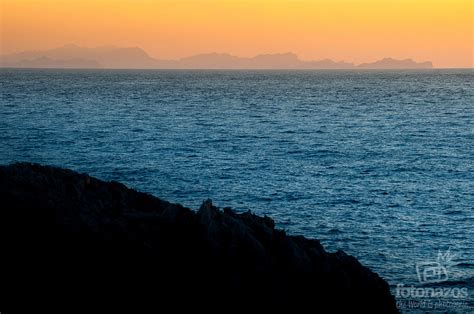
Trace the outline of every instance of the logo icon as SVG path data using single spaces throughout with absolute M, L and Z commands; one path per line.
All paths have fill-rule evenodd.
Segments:
M 450 266 L 455 255 L 450 252 L 449 248 L 444 254 L 438 251 L 437 261 L 425 261 L 416 263 L 416 269 L 417 275 L 419 282 L 423 284 L 432 283 L 436 283 L 443 282 L 448 280 L 448 273 L 447 268 Z

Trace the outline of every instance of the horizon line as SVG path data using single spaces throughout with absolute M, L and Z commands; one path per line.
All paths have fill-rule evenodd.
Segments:
M 413 72 L 418 71 L 454 70 L 474 70 L 474 67 L 443 67 L 421 68 L 348 68 L 344 69 L 338 68 L 316 68 L 312 69 L 292 68 L 137 68 L 129 67 L 125 68 L 113 67 L 41 67 L 22 67 L 6 66 L 0 65 L 0 69 L 27 70 L 73 70 L 96 71 L 106 71 L 110 70 L 119 71 L 213 71 L 217 72 L 224 71 L 256 71 L 263 72 L 280 71 L 303 72 L 311 72 L 322 71 L 327 72 L 332 71 L 336 72 L 337 71 L 341 72 L 346 71 L 358 71 L 362 72 L 365 71 L 369 72 L 386 71 L 394 72 L 401 71 L 409 71 Z

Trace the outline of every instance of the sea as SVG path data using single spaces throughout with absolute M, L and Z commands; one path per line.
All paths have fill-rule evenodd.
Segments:
M 106 180 L 117 180 L 135 189 L 196 209 L 209 197 L 216 206 L 270 216 L 286 233 L 319 239 L 328 252 L 343 250 L 377 273 L 388 282 L 402 312 L 430 311 L 474 312 L 474 71 L 470 69 L 420 70 L 243 71 L 169 70 L 70 70 L 48 69 L 0 69 L 0 163 L 32 162 L 69 168 Z

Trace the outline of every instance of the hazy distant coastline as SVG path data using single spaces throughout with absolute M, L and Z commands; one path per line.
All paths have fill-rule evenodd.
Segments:
M 153 58 L 142 49 L 138 47 L 122 47 L 109 46 L 90 48 L 70 44 L 61 47 L 42 51 L 28 51 L 4 55 L 0 56 L 0 67 L 29 68 L 78 68 L 131 69 L 429 69 L 434 67 L 431 61 L 417 62 L 411 59 L 399 60 L 391 58 L 386 58 L 370 63 L 356 64 L 342 61 L 338 62 L 329 59 L 305 61 L 300 59 L 295 53 L 261 54 L 251 58 L 239 57 L 224 53 L 216 53 L 200 54 L 176 60 L 166 60 Z

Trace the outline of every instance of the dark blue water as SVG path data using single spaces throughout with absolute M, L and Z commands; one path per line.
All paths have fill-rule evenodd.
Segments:
M 1 94 L 0 113 L 0 162 L 30 161 L 72 168 L 108 180 L 119 180 L 139 190 L 195 208 L 206 198 L 212 198 L 217 206 L 230 206 L 238 210 L 251 210 L 274 218 L 280 227 L 292 233 L 318 238 L 328 250 L 343 249 L 388 280 L 394 290 L 397 284 L 421 286 L 415 268 L 415 263 L 436 260 L 438 252 L 450 249 L 455 256 L 449 261 L 448 278 L 437 283 L 445 287 L 468 287 L 471 305 L 474 292 L 474 75 L 472 70 L 402 71 L 397 72 L 331 71 L 286 72 L 276 71 L 119 71 L 4 70 L 0 71 Z

